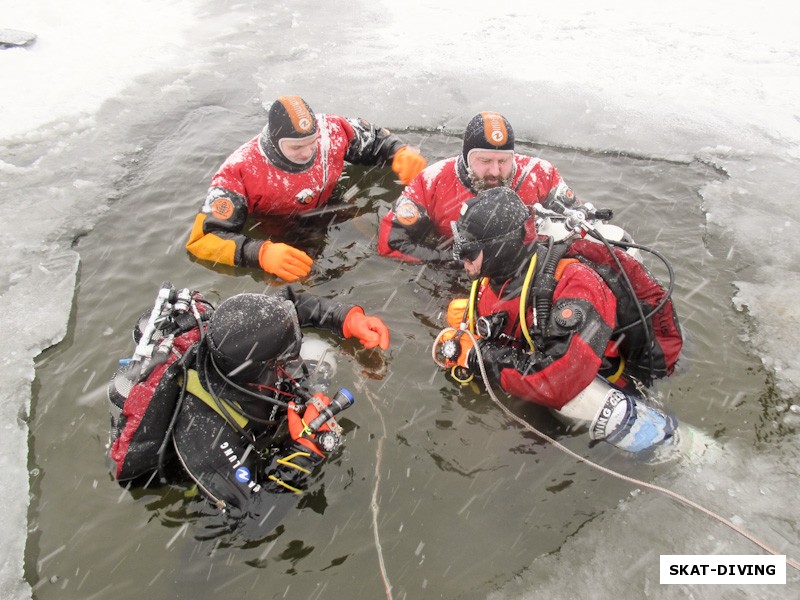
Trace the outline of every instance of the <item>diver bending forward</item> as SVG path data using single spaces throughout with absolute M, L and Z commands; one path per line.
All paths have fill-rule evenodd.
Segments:
M 147 324 L 141 319 L 135 330 L 138 348 L 133 360 L 116 372 L 109 386 L 112 427 L 109 456 L 115 478 L 123 485 L 147 485 L 156 475 L 169 482 L 191 481 L 220 510 L 256 535 L 285 494 L 301 494 L 313 469 L 341 443 L 340 430 L 332 414 L 348 406 L 337 397 L 333 400 L 311 388 L 308 367 L 299 359 L 302 343 L 301 327 L 326 328 L 345 338 L 356 337 L 366 347 L 389 348 L 389 331 L 379 318 L 366 316 L 361 308 L 283 288 L 276 295 L 238 294 L 221 303 L 216 310 L 198 292 L 183 290 L 183 301 L 169 287 L 163 290 L 165 299 L 155 307 Z

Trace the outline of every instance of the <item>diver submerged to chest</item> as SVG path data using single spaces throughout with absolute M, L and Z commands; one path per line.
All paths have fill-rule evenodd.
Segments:
M 237 294 L 215 307 L 198 292 L 164 284 L 151 311 L 142 316 L 134 328 L 135 351 L 132 358 L 121 362 L 108 387 L 111 428 L 108 458 L 113 477 L 126 488 L 165 483 L 192 484 L 247 537 L 255 538 L 267 533 L 293 504 L 285 499 L 302 494 L 319 465 L 341 447 L 344 433 L 334 417 L 354 403 L 353 394 L 342 388 L 330 398 L 325 394 L 336 369 L 332 346 L 317 339 L 303 339 L 301 327 L 325 328 L 345 338 L 356 337 L 366 348 L 389 348 L 389 331 L 380 319 L 365 315 L 363 309 L 283 287 L 275 294 Z
M 665 258 L 653 250 L 628 242 L 606 240 L 586 218 L 587 209 L 567 211 L 560 216 L 568 223 L 567 232 L 588 231 L 598 237 L 594 240 L 573 234 L 561 240 L 534 234 L 532 213 L 509 188 L 493 188 L 464 203 L 458 222 L 453 222 L 454 252 L 472 282 L 470 296 L 451 300 L 446 314 L 449 327 L 441 332 L 433 346 L 433 359 L 463 384 L 478 376 L 488 388 L 497 384 L 508 394 L 547 407 L 563 422 L 588 428 L 591 439 L 606 441 L 626 451 L 643 456 L 688 443 L 696 433 L 660 408 L 647 391 L 655 380 L 672 375 L 682 349 L 683 336 L 671 298 L 673 271 Z M 638 250 L 652 252 L 666 264 L 670 274 L 669 288 L 664 288 L 635 257 Z

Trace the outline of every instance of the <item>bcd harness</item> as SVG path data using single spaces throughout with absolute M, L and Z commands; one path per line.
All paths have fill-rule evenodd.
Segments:
M 188 369 L 187 376 L 186 391 L 190 393 L 202 401 L 219 415 L 231 426 L 238 430 L 242 429 L 248 424 L 249 420 L 241 413 L 241 409 L 237 404 L 233 404 L 219 397 L 216 402 L 212 396 L 202 385 L 197 371 L 193 369 Z
M 186 391 L 200 400 L 225 420 L 227 424 L 255 444 L 255 440 L 245 432 L 245 428 L 250 421 L 238 402 L 226 400 L 209 392 L 202 384 L 198 372 L 191 368 L 187 373 Z M 297 449 L 275 460 L 276 464 L 285 469 L 294 470 L 306 475 L 310 475 L 314 461 L 309 451 Z M 279 475 L 285 476 L 288 472 L 280 469 L 267 475 L 268 479 L 277 485 L 295 494 L 302 494 L 304 490 L 292 485 Z M 319 411 L 324 407 L 315 397 L 313 400 Z M 302 421 L 308 432 L 308 424 Z M 188 469 L 184 462 L 184 467 Z
M 545 249 L 540 246 L 530 259 L 519 298 L 519 314 L 518 319 L 521 332 L 528 346 L 527 351 L 532 354 L 538 345 L 542 345 L 556 287 L 565 270 L 569 265 L 581 262 L 592 267 L 592 263 L 583 261 L 578 258 L 564 258 L 573 240 L 567 240 L 566 242 L 551 244 Z M 467 321 L 470 332 L 476 333 L 477 309 L 480 288 L 488 284 L 487 277 L 473 281 L 467 309 Z M 620 354 L 616 370 L 605 378 L 613 383 L 619 379 L 625 367 L 624 357 Z M 528 309 L 531 305 L 533 321 L 528 325 Z M 541 267 L 537 270 L 540 254 L 542 254 Z M 612 287 L 612 292 L 617 293 Z

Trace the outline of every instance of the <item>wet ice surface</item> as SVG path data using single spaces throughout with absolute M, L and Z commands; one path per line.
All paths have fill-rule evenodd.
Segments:
M 41 358 L 32 411 L 32 507 L 27 574 L 40 597 L 85 597 L 108 587 L 172 594 L 181 582 L 200 595 L 208 590 L 243 592 L 260 586 L 314 596 L 345 588 L 370 597 L 384 593 L 367 508 L 374 488 L 375 447 L 382 442 L 379 528 L 387 573 L 396 596 L 485 596 L 545 553 L 561 547 L 561 553 L 533 563 L 572 573 L 585 558 L 582 548 L 618 548 L 636 558 L 627 573 L 633 586 L 650 594 L 671 594 L 654 584 L 647 556 L 658 556 L 665 520 L 699 553 L 715 551 L 705 541 L 733 544 L 732 554 L 754 552 L 747 543 L 668 504 L 659 519 L 649 519 L 650 495 L 636 496 L 629 509 L 645 527 L 639 537 L 618 526 L 625 513 L 615 507 L 630 491 L 559 457 L 504 421 L 484 399 L 453 387 L 427 362 L 428 346 L 440 323 L 436 315 L 459 284 L 451 278 L 375 258 L 373 205 L 392 201 L 398 190 L 391 181 L 359 182 L 364 194 L 348 225 L 333 225 L 306 241 L 318 245 L 320 274 L 307 285 L 316 292 L 374 302 L 393 327 L 393 347 L 386 362 L 370 353 L 346 360 L 344 383 L 374 394 L 379 415 L 361 402 L 351 413 L 353 431 L 342 464 L 324 471 L 325 489 L 274 538 L 253 549 L 196 543 L 178 497 L 147 495 L 132 498 L 109 481 L 100 460 L 106 433 L 103 387 L 116 359 L 129 350 L 128 330 L 165 278 L 227 297 L 238 291 L 260 291 L 266 284 L 259 274 L 207 269 L 187 259 L 181 245 L 211 175 L 229 152 L 262 128 L 262 104 L 283 93 L 303 93 L 315 109 L 367 117 L 379 124 L 457 132 L 477 110 L 496 109 L 507 113 L 521 138 L 606 151 L 604 156 L 542 148 L 576 190 L 599 206 L 611 205 L 638 241 L 657 243 L 679 268 L 678 309 L 688 334 L 686 371 L 660 390 L 679 416 L 717 437 L 727 451 L 717 472 L 637 467 L 596 446 L 603 460 L 648 477 L 668 477 L 723 513 L 732 513 L 776 545 L 796 552 L 798 535 L 788 512 L 797 479 L 797 343 L 788 324 L 797 323 L 797 246 L 786 242 L 798 226 L 793 213 L 798 137 L 795 113 L 796 55 L 786 36 L 791 18 L 762 22 L 773 12 L 731 8 L 723 12 L 678 2 L 647 13 L 575 1 L 551 16 L 536 12 L 537 36 L 518 24 L 533 20 L 524 7 L 486 20 L 467 2 L 457 15 L 434 3 L 424 19 L 393 5 L 345 5 L 334 29 L 328 14 L 307 2 L 272 8 L 205 3 L 192 45 L 203 53 L 123 90 L 96 114 L 62 117 L 3 146 L 3 216 L 13 235 L 4 236 L 3 311 L 35 316 L 32 321 L 4 320 L 3 420 L 13 434 L 39 349 L 68 336 Z M 3 454 L 4 472 L 13 475 L 24 460 L 25 439 Z M 620 569 L 600 569 L 602 589 L 613 590 Z M 482 55 L 462 50 L 464 37 L 485 40 Z M 79 290 L 70 323 L 65 309 L 75 276 Z M 615 163 L 616 151 L 661 159 Z M 5 513 L 16 532 L 25 507 Z M 422 133 L 419 145 L 436 155 L 438 146 Z M 710 173 L 691 159 L 697 155 L 714 168 Z M 535 577 L 523 580 L 522 589 L 535 589 Z M 184 558 L 199 559 L 182 575 Z M 69 73 L 84 60 L 52 73 Z M 475 565 L 476 546 L 487 558 Z M 40 36 L 35 52 L 48 49 Z

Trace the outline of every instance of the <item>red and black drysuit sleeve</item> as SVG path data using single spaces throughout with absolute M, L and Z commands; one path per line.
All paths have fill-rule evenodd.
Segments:
M 391 209 L 380 221 L 377 247 L 380 255 L 411 263 L 431 263 L 459 267 L 460 263 L 454 260 L 451 244 L 450 222 L 457 220 L 462 202 L 472 197 L 474 193 L 460 181 L 455 170 L 456 158 L 450 158 L 430 165 L 414 178 L 405 188 Z
M 380 226 L 378 250 L 380 254 L 408 262 L 419 263 L 431 263 L 456 267 L 462 264 L 454 259 L 449 237 L 442 240 L 427 211 L 404 193 L 395 203 L 391 212 L 384 216 Z M 413 185 L 419 185 L 419 176 L 407 188 Z M 440 244 L 444 247 L 434 247 Z
M 328 329 L 340 336 L 344 336 L 343 327 L 346 316 L 355 306 L 350 304 L 346 304 L 330 299 L 303 292 L 297 292 L 290 286 L 284 286 L 279 290 L 278 295 L 292 302 L 297 310 L 299 324 L 303 327 L 308 327 Z
M 378 127 L 361 118 L 347 120 L 353 131 L 353 137 L 345 155 L 345 160 L 352 164 L 372 166 L 385 166 L 390 164 L 398 150 L 407 144 L 387 129 Z
M 604 353 L 615 325 L 616 299 L 604 281 L 588 266 L 575 262 L 566 267 L 555 289 L 552 306 L 541 343 L 532 354 L 518 347 L 501 345 L 491 340 L 480 342 L 480 348 L 489 376 L 508 393 L 526 400 L 559 410 L 591 382 L 600 368 Z M 476 373 L 480 372 L 473 352 L 469 365 Z M 520 343 L 527 348 L 527 342 L 521 338 Z

